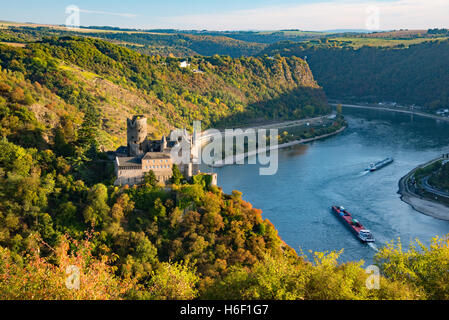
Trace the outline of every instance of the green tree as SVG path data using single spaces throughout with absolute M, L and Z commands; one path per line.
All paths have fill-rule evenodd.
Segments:
M 179 185 L 184 178 L 180 171 L 178 166 L 175 164 L 173 164 L 172 172 L 172 176 L 171 180 L 173 184 L 178 185 Z
M 449 275 L 447 270 L 449 270 L 449 235 L 442 238 L 436 237 L 432 239 L 429 248 L 417 240 L 409 245 L 408 250 L 404 250 L 400 241 L 393 241 L 389 243 L 376 254 L 375 259 L 377 263 L 381 266 L 382 273 L 388 278 L 397 281 L 403 282 L 421 292 L 423 298 L 435 300 L 445 300 L 449 299 Z
M 2 167 L 9 172 L 13 172 L 18 174 L 24 176 L 28 175 L 31 168 L 33 164 L 33 160 L 32 156 L 28 153 L 26 149 L 9 142 L 5 138 L 0 141 L 0 167 Z
M 342 114 L 342 105 L 340 104 L 338 104 L 336 108 L 337 114 L 340 115 Z
M 92 224 L 93 226 L 97 226 L 103 223 L 108 218 L 108 214 L 110 209 L 107 204 L 108 196 L 107 187 L 102 184 L 97 184 L 92 187 L 89 191 L 87 197 L 87 205 L 84 211 L 84 216 L 85 222 Z
M 145 173 L 144 178 L 144 184 L 147 186 L 155 187 L 157 185 L 158 181 L 153 170 L 148 171 L 150 172 Z
M 90 148 L 96 144 L 96 139 L 98 135 L 98 130 L 100 123 L 100 116 L 97 110 L 92 106 L 88 106 L 86 109 L 83 121 L 80 129 L 78 133 L 78 144 L 86 150 Z
M 162 263 L 156 272 L 153 273 L 151 279 L 148 283 L 148 294 L 146 294 L 145 298 L 153 300 L 190 300 L 196 298 L 198 294 L 198 289 L 196 288 L 199 278 L 195 273 L 187 264 L 173 263 Z

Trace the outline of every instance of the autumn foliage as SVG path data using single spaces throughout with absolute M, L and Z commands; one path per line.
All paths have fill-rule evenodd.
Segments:
M 94 257 L 92 253 L 93 249 L 92 244 L 89 239 L 69 242 L 67 238 L 63 238 L 58 246 L 52 250 L 52 255 L 42 258 L 36 250 L 21 257 L 5 248 L 0 248 L 0 298 L 10 300 L 24 299 L 29 300 L 35 299 L 56 300 L 93 300 L 122 299 L 127 292 L 135 286 L 135 281 L 121 279 L 115 276 L 113 267 L 109 264 L 109 260 L 106 256 Z

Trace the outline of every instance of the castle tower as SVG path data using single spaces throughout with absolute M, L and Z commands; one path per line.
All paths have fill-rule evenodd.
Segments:
M 145 152 L 147 136 L 147 120 L 144 116 L 140 115 L 139 116 L 135 116 L 131 119 L 127 119 L 127 143 L 129 156 L 136 156 L 144 154 Z

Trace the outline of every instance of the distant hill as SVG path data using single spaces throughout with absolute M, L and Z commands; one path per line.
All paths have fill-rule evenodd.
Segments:
M 82 27 L 78 29 L 67 28 L 60 26 L 4 23 L 3 37 L 11 41 L 19 39 L 26 41 L 35 41 L 50 36 L 83 36 L 99 38 L 118 44 L 129 47 L 137 51 L 148 54 L 158 54 L 166 56 L 172 55 L 180 57 L 199 55 L 210 56 L 216 54 L 227 55 L 235 57 L 256 55 L 268 45 L 276 42 L 288 40 L 293 41 L 300 41 L 321 38 L 325 33 L 294 30 L 274 31 L 207 31 L 163 29 L 147 30 L 123 29 L 111 27 Z
M 325 90 L 329 97 L 345 99 L 355 101 L 392 101 L 400 103 L 421 105 L 431 110 L 449 106 L 449 89 L 447 85 L 449 81 L 449 39 L 422 39 L 398 40 L 394 46 L 388 46 L 388 42 L 379 44 L 379 41 L 387 41 L 391 44 L 394 40 L 373 39 L 374 43 L 371 47 L 367 45 L 369 38 L 342 38 L 335 40 L 331 39 L 314 43 L 280 43 L 272 45 L 261 53 L 269 55 L 279 54 L 288 57 L 296 56 L 306 58 L 318 82 Z M 364 41 L 365 45 L 360 44 L 356 41 Z M 385 46 L 379 48 L 375 43 Z
M 447 89 L 444 83 L 447 79 L 446 45 L 449 34 L 448 29 L 412 30 L 399 30 L 364 33 L 347 32 L 349 30 L 335 30 L 329 33 L 303 31 L 294 29 L 277 31 L 222 31 L 161 29 L 157 30 L 138 30 L 107 27 L 84 27 L 75 31 L 59 26 L 15 24 L 5 24 L 0 34 L 0 42 L 18 45 L 22 44 L 41 42 L 46 38 L 72 36 L 90 38 L 95 37 L 146 55 L 169 57 L 178 57 L 213 61 L 208 58 L 199 58 L 203 56 L 225 55 L 235 58 L 254 56 L 263 57 L 266 53 L 265 61 L 279 54 L 286 57 L 296 56 L 307 59 L 317 80 L 330 97 L 344 99 L 350 101 L 394 101 L 400 103 L 421 105 L 431 110 L 448 106 Z M 270 85 L 274 85 L 273 79 L 269 79 Z M 345 31 L 341 33 L 332 32 Z

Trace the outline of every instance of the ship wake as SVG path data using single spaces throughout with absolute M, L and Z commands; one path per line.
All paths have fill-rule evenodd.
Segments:
M 358 174 L 359 177 L 364 176 L 370 172 L 366 170 L 363 171 Z
M 379 250 L 375 244 L 371 242 L 367 244 L 369 245 L 368 246 L 374 250 L 374 251 L 378 252 Z

